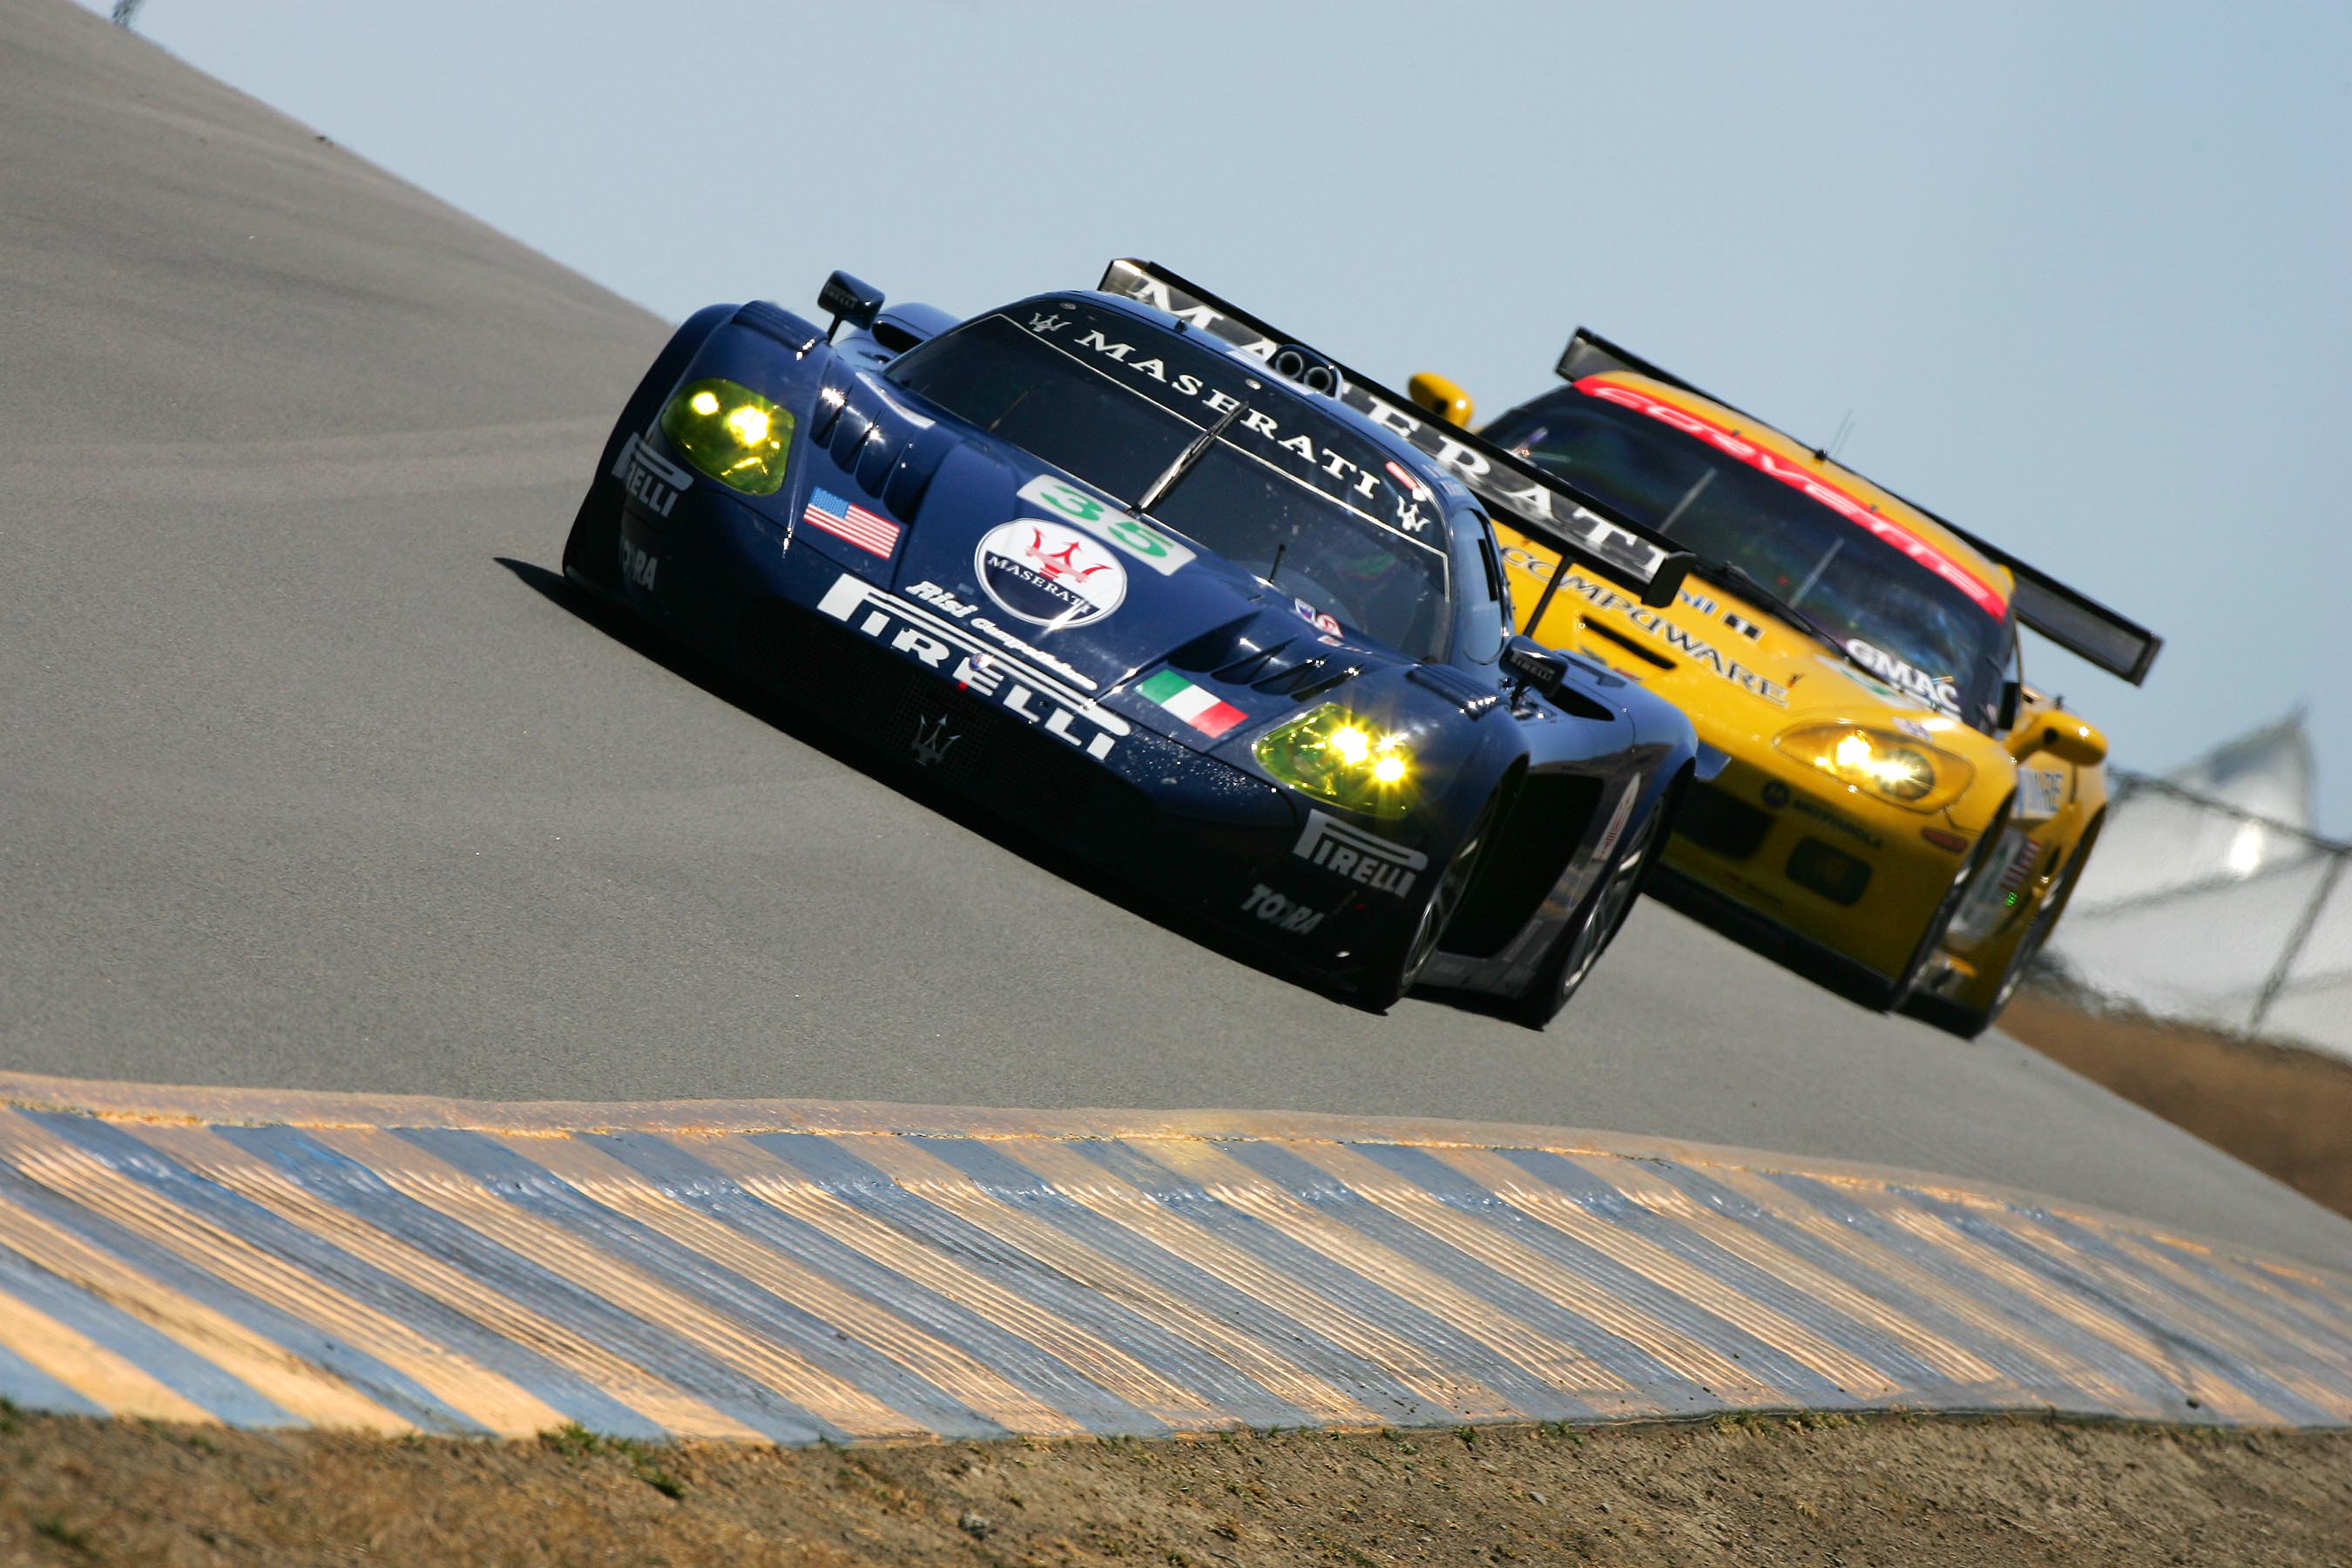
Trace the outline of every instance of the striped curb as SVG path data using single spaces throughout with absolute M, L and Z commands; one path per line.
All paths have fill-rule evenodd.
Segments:
M 2074 1415 L 2279 1426 L 2352 1426 L 2352 1278 L 2183 1237 L 2127 1218 L 1907 1173 L 1560 1131 L 1264 1113 L 976 1110 L 807 1102 L 556 1107 L 112 1085 L 0 1074 L 0 1394 L 27 1408 L 237 1424 L 520 1436 L 572 1421 L 610 1435 L 795 1442 L 1185 1434 L 1229 1428 L 1654 1419 L 1771 1410 L 2054 1411 Z

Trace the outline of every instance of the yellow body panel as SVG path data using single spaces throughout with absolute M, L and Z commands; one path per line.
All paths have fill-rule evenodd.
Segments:
M 2103 767 L 2068 764 L 2026 740 L 2048 728 L 2053 710 L 2029 700 L 2013 732 L 2024 754 L 1905 695 L 1737 592 L 1694 575 L 1674 605 L 1652 611 L 1592 571 L 1570 563 L 1538 626 L 1532 619 L 1559 561 L 1556 552 L 1498 521 L 1496 528 L 1522 631 L 1549 647 L 1582 654 L 1643 685 L 1685 710 L 1702 743 L 1726 755 L 1721 772 L 1688 802 L 1664 864 L 1702 887 L 1892 982 L 1907 969 L 1924 933 L 1989 826 L 2005 824 L 1989 866 L 1920 986 L 1970 1011 L 1991 1008 L 2020 942 L 2106 801 Z M 1949 802 L 1926 812 L 1838 777 L 1775 742 L 1809 724 L 1852 726 L 1915 738 L 1967 763 L 1970 780 Z M 2006 599 L 2014 587 L 2008 574 L 1927 516 L 1776 432 L 1691 394 L 1633 374 L 1606 378 L 1729 429 L 1906 531 Z

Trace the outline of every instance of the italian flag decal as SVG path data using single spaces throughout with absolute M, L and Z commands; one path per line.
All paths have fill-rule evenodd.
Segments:
M 1164 669 L 1138 685 L 1138 693 L 1212 738 L 1220 736 L 1244 721 L 1248 715 L 1171 670 Z

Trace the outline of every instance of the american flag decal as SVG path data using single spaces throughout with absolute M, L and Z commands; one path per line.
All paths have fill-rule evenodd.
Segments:
M 807 526 L 820 530 L 886 560 L 894 552 L 901 530 L 899 524 L 820 488 L 814 490 L 801 520 Z

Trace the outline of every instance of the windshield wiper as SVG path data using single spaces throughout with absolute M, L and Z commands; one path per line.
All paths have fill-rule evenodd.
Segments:
M 1198 460 L 1247 408 L 1248 405 L 1237 403 L 1224 413 L 1213 426 L 1201 432 L 1137 500 L 1129 510 L 1139 517 L 1151 512 Z
M 1694 554 L 1697 574 L 1717 579 L 1724 584 L 1739 590 L 1832 648 L 1841 658 L 1851 658 L 1843 639 L 1830 628 L 1800 609 L 1737 564 L 1701 554 Z

